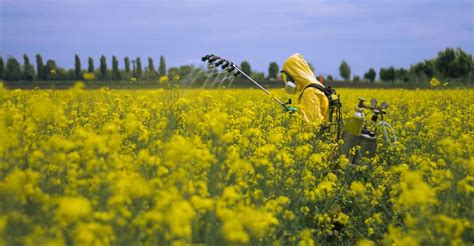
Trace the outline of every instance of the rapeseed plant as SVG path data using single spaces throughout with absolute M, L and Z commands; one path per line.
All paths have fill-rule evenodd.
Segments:
M 179 90 L 117 91 L 106 89 L 86 91 L 81 82 L 67 91 L 40 90 L 26 91 L 0 89 L 0 232 L 0 244 L 54 245 L 75 244 L 94 245 L 133 244 L 250 244 L 313 245 L 317 244 L 398 245 L 473 244 L 474 149 L 472 117 L 474 92 L 470 89 L 434 90 L 340 90 L 344 104 L 343 115 L 348 116 L 358 97 L 370 98 L 375 95 L 391 105 L 386 116 L 399 136 L 399 141 L 391 148 L 379 141 L 377 157 L 361 160 L 360 165 L 352 165 L 347 158 L 337 156 L 336 144 L 323 142 L 315 131 L 304 125 L 299 116 L 285 114 L 256 90 Z M 274 94 L 283 98 L 283 90 L 274 90 Z M 160 77 L 160 83 L 168 83 L 168 77 Z

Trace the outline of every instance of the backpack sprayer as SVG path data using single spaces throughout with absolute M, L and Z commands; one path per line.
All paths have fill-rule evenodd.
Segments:
M 329 103 L 329 109 L 328 122 L 321 127 L 321 135 L 331 137 L 332 140 L 335 141 L 339 140 L 342 136 L 343 124 L 341 110 L 342 104 L 339 96 L 333 88 L 329 87 L 325 87 L 318 84 L 311 84 L 304 88 L 303 87 L 303 91 L 307 88 L 312 87 L 317 89 L 323 92 L 328 99 Z M 289 99 L 287 103 L 284 103 L 280 100 L 274 96 L 267 90 L 257 82 L 248 75 L 243 72 L 242 69 L 233 63 L 218 56 L 212 55 L 205 55 L 201 60 L 217 67 L 221 67 L 225 71 L 230 73 L 234 72 L 234 76 L 238 76 L 241 74 L 251 81 L 261 89 L 268 95 L 272 97 L 278 104 L 282 106 L 285 112 L 293 113 L 297 111 L 296 107 L 291 106 L 291 99 Z
M 370 157 L 374 157 L 377 149 L 377 135 L 379 131 L 382 131 L 384 141 L 390 146 L 398 140 L 392 126 L 384 120 L 385 111 L 388 107 L 388 103 L 384 102 L 377 106 L 377 99 L 371 99 L 370 106 L 364 105 L 364 98 L 359 98 L 358 106 L 356 107 L 353 115 L 348 120 L 343 135 L 344 142 L 339 150 L 340 154 L 346 155 L 346 157 L 350 160 L 352 164 L 357 164 L 363 156 Z M 370 122 L 366 122 L 364 113 L 364 109 L 371 111 L 372 115 Z
M 284 103 L 276 97 L 274 96 L 267 90 L 257 82 L 248 75 L 242 71 L 242 69 L 233 63 L 218 56 L 212 54 L 210 55 L 206 55 L 200 59 L 204 62 L 208 61 L 207 62 L 217 67 L 221 67 L 224 71 L 231 73 L 233 72 L 236 77 L 240 75 L 242 75 L 248 79 L 261 89 L 268 95 L 273 98 L 273 100 L 283 107 L 284 111 L 292 113 L 296 112 L 296 107 L 290 106 L 292 102 L 290 98 L 287 103 Z
M 328 123 L 321 126 L 321 135 L 329 134 L 333 141 L 337 141 L 342 138 L 344 141 L 339 150 L 340 154 L 347 156 L 352 164 L 356 164 L 363 156 L 373 157 L 377 149 L 377 132 L 381 128 L 385 141 L 390 145 L 396 141 L 396 135 L 391 125 L 384 120 L 385 110 L 389 105 L 384 102 L 379 106 L 377 106 L 377 100 L 371 98 L 370 106 L 366 106 L 363 99 L 359 97 L 359 103 L 353 116 L 349 118 L 347 125 L 343 124 L 341 110 L 342 104 L 339 96 L 333 88 L 321 86 L 317 84 L 311 84 L 305 88 L 313 87 L 323 92 L 329 100 L 329 112 Z M 283 108 L 285 112 L 293 113 L 297 111 L 296 107 L 291 106 L 291 99 L 284 103 L 273 95 L 257 82 L 248 75 L 239 67 L 232 62 L 212 54 L 206 55 L 200 60 L 221 68 L 229 73 L 234 73 L 234 76 L 242 75 L 248 79 L 267 94 Z M 363 109 L 372 111 L 371 124 L 366 124 Z M 350 151 L 357 147 L 355 152 Z

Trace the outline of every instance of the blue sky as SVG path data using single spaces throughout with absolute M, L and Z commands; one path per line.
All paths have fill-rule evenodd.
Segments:
M 414 0 L 314 1 L 292 0 L 235 1 L 199 0 L 0 0 L 0 49 L 3 57 L 14 56 L 19 58 L 26 52 L 33 61 L 34 54 L 41 53 L 44 59 L 54 58 L 61 67 L 72 68 L 75 54 L 80 54 L 84 66 L 88 56 L 94 57 L 97 65 L 100 54 L 106 55 L 110 64 L 112 54 L 118 56 L 123 67 L 123 56 L 141 57 L 143 61 L 149 56 L 154 57 L 156 66 L 160 55 L 164 55 L 169 66 L 192 64 L 201 65 L 199 59 L 203 54 L 214 53 L 238 63 L 247 59 L 254 69 L 267 72 L 269 63 L 275 61 L 280 65 L 291 54 L 298 52 L 314 65 L 317 73 L 337 75 L 339 65 L 344 58 L 351 66 L 353 75 L 362 75 L 371 67 L 378 68 L 387 66 L 406 67 L 419 61 L 436 56 L 437 52 L 447 47 L 460 47 L 470 53 L 474 53 L 474 1 L 456 0 Z

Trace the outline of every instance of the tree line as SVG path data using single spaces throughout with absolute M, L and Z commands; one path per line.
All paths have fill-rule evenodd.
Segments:
M 107 59 L 103 54 L 99 59 L 99 66 L 95 66 L 93 57 L 88 57 L 87 66 L 83 66 L 80 57 L 76 54 L 74 58 L 74 68 L 67 70 L 58 66 L 55 60 L 49 58 L 45 63 L 41 54 L 36 54 L 36 67 L 32 63 L 27 54 L 23 54 L 23 66 L 13 57 L 8 58 L 5 66 L 3 59 L 0 55 L 0 80 L 11 81 L 72 81 L 83 80 L 116 81 L 128 80 L 139 81 L 150 81 L 163 80 L 177 81 L 187 76 L 197 76 L 197 80 L 205 79 L 208 71 L 189 65 L 167 68 L 165 57 L 160 57 L 158 67 L 155 67 L 153 57 L 149 57 L 145 66 L 139 56 L 134 59 L 123 57 L 123 70 L 119 66 L 119 60 L 116 56 L 112 56 L 111 68 L 108 67 Z M 433 77 L 446 81 L 455 82 L 462 84 L 471 84 L 474 80 L 474 63 L 472 55 L 465 52 L 461 49 L 448 48 L 439 52 L 435 58 L 426 60 L 412 65 L 408 68 L 383 67 L 379 69 L 378 74 L 374 68 L 369 68 L 362 78 L 356 75 L 351 77 L 351 69 L 348 63 L 343 60 L 339 67 L 339 74 L 344 81 L 366 81 L 375 82 L 377 77 L 382 82 L 388 82 L 409 83 L 422 85 L 427 83 Z M 254 71 L 248 61 L 243 61 L 240 65 L 241 69 L 257 81 L 272 80 L 280 80 L 279 73 L 280 69 L 277 63 L 272 61 L 269 65 L 267 76 L 262 72 Z M 323 80 L 330 81 L 336 81 L 332 75 L 326 75 Z M 313 65 L 309 62 L 310 68 L 314 71 Z M 322 74 L 317 77 L 322 79 Z
M 447 48 L 439 52 L 436 57 L 432 59 L 428 59 L 410 66 L 409 68 L 381 67 L 378 74 L 381 82 L 392 82 L 417 84 L 421 85 L 426 84 L 434 77 L 444 81 L 455 82 L 459 84 L 472 84 L 474 81 L 474 61 L 472 55 L 465 52 L 461 49 Z M 339 67 L 340 76 L 346 81 L 351 81 L 351 72 L 350 67 L 346 61 L 342 61 Z M 371 82 L 375 82 L 377 73 L 372 67 L 364 74 L 363 79 Z M 356 82 L 362 79 L 358 76 L 353 76 L 352 81 Z M 330 76 L 329 80 L 333 80 Z
M 41 54 L 36 54 L 36 69 L 31 63 L 27 53 L 22 56 L 24 61 L 23 66 L 13 57 L 9 57 L 5 66 L 2 56 L 0 59 L 0 78 L 9 81 L 31 81 L 35 80 L 42 81 L 73 80 L 81 80 L 85 79 L 107 81 L 112 81 L 123 80 L 133 78 L 144 78 L 152 80 L 167 75 L 165 56 L 160 57 L 159 67 L 155 68 L 153 58 L 149 57 L 147 66 L 143 68 L 140 56 L 132 60 L 128 57 L 123 58 L 124 69 L 119 69 L 119 62 L 116 56 L 112 56 L 112 68 L 108 69 L 106 56 L 102 55 L 99 59 L 99 67 L 95 66 L 93 57 L 88 57 L 87 62 L 87 68 L 82 66 L 80 57 L 76 54 L 74 58 L 74 68 L 67 70 L 58 66 L 55 60 L 49 58 L 45 63 Z
M 108 68 L 107 59 L 103 54 L 99 59 L 99 64 L 96 68 L 94 58 L 88 57 L 87 62 L 87 66 L 83 66 L 79 55 L 74 55 L 74 68 L 67 70 L 58 66 L 55 60 L 49 58 L 45 63 L 41 54 L 36 54 L 36 67 L 31 63 L 27 54 L 23 54 L 23 65 L 20 64 L 15 57 L 9 57 L 5 66 L 3 58 L 0 55 L 0 80 L 11 81 L 24 81 L 28 82 L 35 81 L 70 81 L 85 80 L 112 81 L 132 80 L 135 81 L 153 81 L 162 79 L 176 81 L 184 77 L 191 75 L 195 75 L 205 79 L 207 71 L 191 65 L 185 65 L 178 67 L 172 67 L 167 69 L 165 57 L 161 55 L 158 67 L 155 67 L 153 57 L 148 57 L 146 66 L 144 66 L 140 57 L 133 59 L 126 57 L 123 60 L 123 69 L 119 69 L 119 60 L 116 56 L 112 56 L 111 68 Z M 275 80 L 278 78 L 279 70 L 279 65 L 275 62 L 270 63 L 268 76 L 266 78 L 264 73 L 251 70 L 250 62 L 244 61 L 240 64 L 243 71 L 251 76 L 255 79 L 261 81 L 266 79 Z

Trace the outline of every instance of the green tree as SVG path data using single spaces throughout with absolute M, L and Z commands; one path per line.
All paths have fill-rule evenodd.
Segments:
M 243 61 L 240 65 L 240 67 L 242 71 L 243 72 L 249 76 L 252 76 L 252 71 L 250 63 L 246 61 Z
M 95 68 L 94 67 L 94 61 L 92 57 L 88 57 L 88 73 L 94 73 Z
M 168 75 L 169 79 L 170 82 L 174 82 L 172 83 L 173 85 L 176 84 L 179 80 L 180 82 L 179 69 L 175 67 L 171 67 L 168 71 Z
M 401 81 L 407 83 L 409 80 L 409 75 L 407 70 L 403 68 L 399 68 L 401 69 L 395 69 L 394 72 L 395 80 L 397 81 Z
M 133 77 L 136 77 L 136 60 L 132 60 L 131 63 L 132 61 L 132 73 Z
M 137 57 L 136 62 L 136 76 L 137 78 L 141 78 L 142 76 L 142 67 L 141 58 L 139 57 Z
M 353 78 L 353 82 L 359 82 L 360 81 L 360 77 L 358 76 L 354 76 Z
M 2 56 L 0 56 L 0 80 L 4 79 L 5 70 L 4 61 Z
M 351 70 L 349 64 L 345 61 L 343 60 L 340 65 L 339 68 L 339 72 L 341 77 L 345 80 L 350 80 Z
M 458 48 L 456 54 L 457 54 L 455 62 L 455 76 L 458 78 L 467 78 L 471 72 L 474 68 L 474 61 L 472 55 L 470 54 L 465 53 L 462 49 Z
M 37 54 L 36 57 L 37 73 L 38 80 L 44 80 L 45 78 L 44 67 L 43 60 L 41 54 Z
M 81 63 L 79 55 L 76 54 L 75 56 L 75 60 L 74 71 L 75 79 L 79 80 L 83 79 L 82 78 Z
M 125 57 L 124 60 L 124 73 L 123 77 L 126 78 L 130 78 L 131 71 L 130 66 L 130 61 L 129 57 Z
M 31 81 L 34 79 L 35 75 L 35 71 L 33 66 L 30 62 L 29 58 L 26 53 L 23 56 L 24 60 L 23 73 L 23 79 L 28 80 L 26 81 Z
M 253 79 L 257 81 L 262 82 L 265 80 L 265 76 L 263 72 L 253 72 L 251 76 Z
M 189 77 L 192 75 L 196 68 L 190 65 L 184 65 L 179 67 L 178 72 L 181 79 L 182 80 L 183 80 L 194 79 Z
M 471 70 L 473 66 L 473 62 L 472 55 L 466 54 L 463 50 L 459 48 L 455 49 L 450 48 L 446 48 L 444 51 L 440 51 L 436 59 L 435 60 L 435 64 L 437 69 L 444 77 L 449 78 L 462 78 L 467 77 Z
M 372 68 L 370 68 L 367 73 L 364 74 L 364 78 L 369 81 L 372 82 L 374 82 L 376 77 L 376 71 Z
M 435 62 L 432 60 L 426 60 L 423 62 L 421 62 L 411 66 L 410 71 L 414 73 L 419 77 L 421 77 L 432 78 L 435 73 L 436 68 L 435 66 Z
M 61 71 L 58 71 L 58 69 L 57 65 L 55 61 L 51 59 L 50 59 L 46 61 L 46 65 L 44 67 L 45 79 L 48 80 L 55 80 L 59 78 L 59 73 L 60 75 Z
M 154 62 L 152 57 L 148 57 L 148 61 L 147 72 L 148 76 L 147 77 L 151 80 L 155 79 L 157 74 L 156 73 L 155 67 L 154 66 Z
M 395 81 L 395 70 L 393 66 L 392 66 L 388 68 L 381 68 L 379 72 L 380 79 L 383 81 Z
M 155 73 L 156 71 L 155 72 L 154 62 L 152 57 L 148 57 L 148 71 L 152 72 L 150 73 Z
M 105 81 L 107 78 L 107 69 L 106 58 L 103 54 L 100 58 L 100 79 Z
M 328 75 L 326 80 L 329 81 L 334 81 L 334 79 L 332 75 Z
M 129 74 L 130 72 L 130 61 L 129 57 L 125 57 L 124 60 L 125 68 L 125 72 Z
M 54 80 L 68 80 L 68 72 L 64 69 L 60 67 L 57 67 L 54 71 L 56 72 L 52 74 L 53 81 Z
M 10 81 L 17 81 L 21 80 L 22 75 L 21 74 L 21 68 L 19 63 L 14 57 L 10 57 L 7 61 L 6 69 L 5 74 L 5 80 Z
M 166 63 L 165 58 L 162 54 L 162 56 L 160 56 L 160 60 L 158 72 L 159 72 L 159 76 L 161 77 L 162 76 L 166 76 Z
M 76 76 L 76 72 L 75 69 L 71 69 L 67 70 L 65 75 L 67 80 L 77 80 Z
M 268 73 L 269 78 L 274 79 L 276 79 L 278 75 L 279 71 L 279 67 L 277 63 L 275 62 L 271 62 L 269 66 Z
M 121 74 L 120 74 L 118 61 L 116 56 L 112 56 L 112 79 L 115 80 L 120 80 L 121 78 Z
M 436 68 L 440 71 L 443 76 L 448 77 L 454 77 L 455 66 L 454 65 L 456 58 L 456 54 L 455 50 L 450 48 L 446 48 L 444 51 L 440 51 L 435 61 Z

